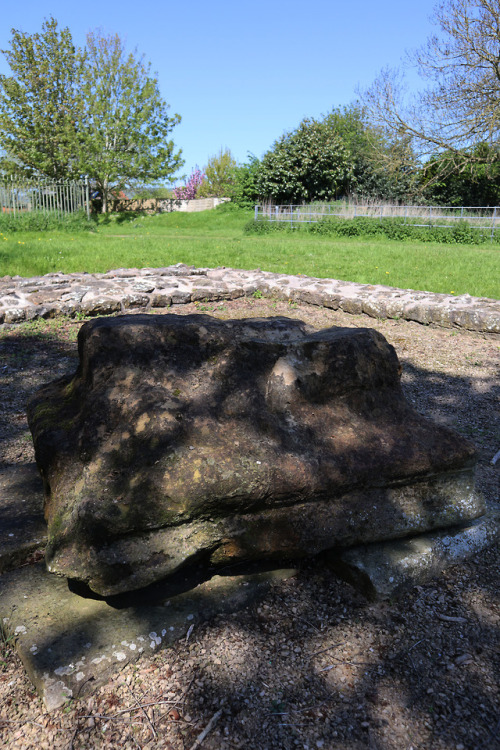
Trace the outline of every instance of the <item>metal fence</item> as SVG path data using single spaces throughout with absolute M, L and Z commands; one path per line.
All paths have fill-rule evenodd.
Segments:
M 81 181 L 59 182 L 44 180 L 19 180 L 4 178 L 0 178 L 0 210 L 4 213 L 19 215 L 33 211 L 49 212 L 61 217 L 66 214 L 73 213 L 84 209 L 89 217 L 90 212 L 89 183 Z
M 380 219 L 398 218 L 414 226 L 420 227 L 452 229 L 458 221 L 465 221 L 473 228 L 490 234 L 492 238 L 500 220 L 500 212 L 497 207 L 468 207 L 371 204 L 360 204 L 344 202 L 334 203 L 315 203 L 304 205 L 255 205 L 255 221 L 264 219 L 273 222 L 286 222 L 292 226 L 307 223 L 314 223 L 332 216 L 347 219 L 365 218 Z

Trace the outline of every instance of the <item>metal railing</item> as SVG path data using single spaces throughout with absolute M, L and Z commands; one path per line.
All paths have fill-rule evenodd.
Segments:
M 10 178 L 0 178 L 0 209 L 2 213 L 10 213 L 14 216 L 33 211 L 49 212 L 61 217 L 66 214 L 74 213 L 80 210 L 85 210 L 89 218 L 90 212 L 90 202 L 88 181 L 76 181 L 60 182 L 45 180 L 21 180 Z
M 452 229 L 458 221 L 466 221 L 472 228 L 491 233 L 492 238 L 500 218 L 498 207 L 469 207 L 368 204 L 360 204 L 344 202 L 335 203 L 317 203 L 297 205 L 256 205 L 254 216 L 256 222 L 263 219 L 273 222 L 286 222 L 292 226 L 307 223 L 313 223 L 331 217 L 348 219 L 367 218 L 379 220 L 393 218 L 403 219 L 403 223 L 419 227 Z

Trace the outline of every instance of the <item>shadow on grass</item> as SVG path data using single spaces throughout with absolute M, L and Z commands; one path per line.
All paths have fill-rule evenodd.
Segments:
M 115 213 L 99 214 L 96 222 L 98 226 L 102 225 L 104 226 L 129 224 L 148 215 L 147 211 L 131 211 Z

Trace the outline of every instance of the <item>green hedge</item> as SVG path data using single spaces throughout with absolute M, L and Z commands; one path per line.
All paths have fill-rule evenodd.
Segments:
M 450 228 L 434 227 L 421 227 L 409 222 L 405 223 L 403 218 L 390 218 L 374 219 L 362 217 L 350 219 L 344 219 L 336 217 L 326 217 L 315 222 L 292 225 L 285 221 L 276 222 L 270 221 L 266 218 L 248 222 L 245 226 L 245 232 L 249 234 L 265 234 L 277 232 L 305 232 L 327 236 L 348 237 L 371 236 L 377 235 L 400 241 L 413 240 L 451 244 L 479 244 L 491 241 L 491 234 L 488 229 L 483 235 L 484 230 L 474 229 L 464 220 L 460 220 Z M 493 239 L 496 243 L 500 241 L 500 234 L 495 232 Z

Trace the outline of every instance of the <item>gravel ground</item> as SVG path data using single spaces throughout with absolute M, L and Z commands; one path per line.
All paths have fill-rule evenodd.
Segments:
M 0 642 L 0 741 L 12 748 L 77 748 L 100 747 L 193 749 L 274 748 L 406 750 L 492 750 L 500 747 L 500 599 L 498 587 L 500 560 L 498 548 L 492 548 L 463 565 L 454 567 L 435 580 L 410 592 L 402 601 L 371 604 L 328 572 L 319 560 L 306 563 L 296 577 L 276 586 L 255 606 L 196 627 L 186 641 L 128 666 L 88 698 L 47 714 L 10 643 Z M 500 448 L 499 385 L 500 337 L 427 327 L 401 320 L 380 320 L 264 299 L 247 299 L 229 303 L 177 306 L 178 314 L 200 311 L 222 317 L 284 315 L 301 318 L 317 327 L 336 325 L 378 328 L 396 348 L 402 364 L 404 390 L 419 411 L 473 439 L 479 451 L 478 486 L 490 500 L 498 500 L 500 460 L 495 466 L 490 462 Z M 33 451 L 24 411 L 26 398 L 37 386 L 75 368 L 77 321 L 55 320 L 0 329 L 0 466 L 33 461 Z

